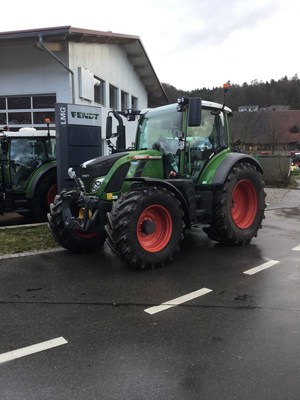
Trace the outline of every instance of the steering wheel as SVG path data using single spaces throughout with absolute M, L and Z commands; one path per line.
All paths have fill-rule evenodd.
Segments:
M 152 148 L 152 149 L 165 153 L 165 150 L 164 150 L 162 142 L 157 141 L 153 143 Z

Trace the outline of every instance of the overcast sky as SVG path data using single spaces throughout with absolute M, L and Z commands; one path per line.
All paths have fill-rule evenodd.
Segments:
M 209 88 L 220 86 L 228 80 L 236 84 L 250 83 L 255 80 L 266 82 L 272 79 L 277 80 L 285 76 L 292 78 L 297 73 L 300 79 L 300 48 L 299 44 L 300 32 L 300 0 L 140 0 L 87 0 L 75 2 L 59 0 L 44 1 L 38 0 L 12 0 L 1 2 L 1 21 L 0 32 L 37 28 L 44 28 L 69 25 L 78 28 L 113 32 L 139 36 L 160 81 L 174 86 L 178 89 L 189 90 L 205 87 Z

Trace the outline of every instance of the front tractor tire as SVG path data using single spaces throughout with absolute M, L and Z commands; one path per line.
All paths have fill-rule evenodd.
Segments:
M 210 238 L 221 243 L 231 245 L 242 245 L 250 242 L 252 238 L 257 236 L 257 232 L 262 226 L 262 220 L 264 219 L 265 201 L 264 182 L 259 171 L 251 164 L 244 162 L 233 166 L 228 175 L 223 186 L 213 194 L 213 200 L 212 221 L 210 227 L 204 229 Z
M 124 194 L 114 203 L 111 211 L 108 215 L 108 222 L 106 229 L 108 235 L 107 242 L 111 249 L 126 263 L 137 268 L 144 268 L 160 266 L 165 264 L 174 257 L 176 252 L 179 251 L 180 242 L 183 237 L 183 212 L 178 201 L 173 194 L 164 188 L 154 187 L 146 187 L 142 188 L 138 188 Z
M 62 208 L 62 203 L 63 201 L 61 196 L 57 195 L 55 198 L 54 203 L 50 205 L 50 212 L 48 215 L 48 228 L 53 237 L 59 245 L 73 252 L 86 252 L 101 249 L 106 239 L 106 233 L 104 227 L 105 223 L 99 219 L 98 224 L 93 227 L 93 229 L 88 232 L 72 229 L 66 227 L 63 219 Z M 74 217 L 78 217 L 80 208 L 77 204 L 78 195 L 76 191 L 74 191 L 70 200 L 69 206 L 71 212 Z

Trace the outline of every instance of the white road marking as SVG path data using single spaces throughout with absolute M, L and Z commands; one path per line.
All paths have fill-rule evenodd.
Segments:
M 182 296 L 166 302 L 158 306 L 154 306 L 150 308 L 143 310 L 146 312 L 150 314 L 154 314 L 176 306 L 196 298 L 204 295 L 212 291 L 211 289 L 203 288 L 198 290 Z
M 292 250 L 296 251 L 300 251 L 300 245 L 297 246 L 292 249 Z
M 265 263 L 260 265 L 260 266 L 255 267 L 246 271 L 244 271 L 244 274 L 251 275 L 252 275 L 266 269 L 271 267 L 279 263 L 279 261 L 274 260 L 270 260 Z
M 33 345 L 16 350 L 11 351 L 0 355 L 0 364 L 9 361 L 23 357 L 32 354 L 53 348 L 62 345 L 69 343 L 62 337 L 61 337 L 53 339 Z

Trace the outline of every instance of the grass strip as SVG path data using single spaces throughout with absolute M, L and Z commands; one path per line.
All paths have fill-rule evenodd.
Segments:
M 8 227 L 0 230 L 0 255 L 13 254 L 25 252 L 44 250 L 54 248 L 59 246 L 54 240 L 49 232 L 46 224 L 41 225 L 30 226 L 22 227 L 22 226 L 11 228 Z

